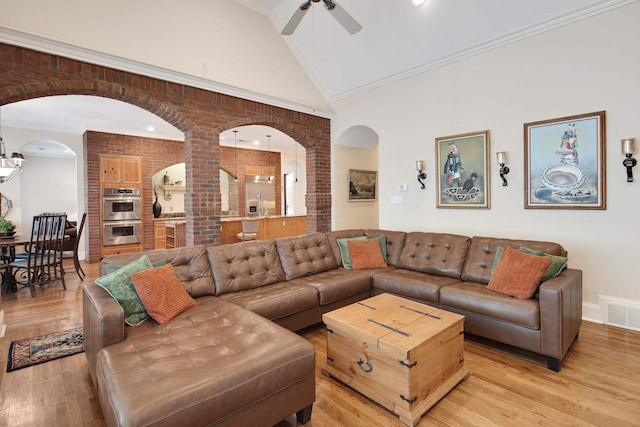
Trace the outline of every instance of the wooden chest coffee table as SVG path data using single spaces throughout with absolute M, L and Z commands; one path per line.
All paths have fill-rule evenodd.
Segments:
M 461 381 L 469 376 L 469 371 L 464 366 L 463 345 L 463 316 L 388 294 L 381 294 L 322 315 L 327 328 L 327 364 L 322 370 L 323 374 L 336 378 L 398 415 L 401 421 L 410 426 L 415 426 L 426 412 Z

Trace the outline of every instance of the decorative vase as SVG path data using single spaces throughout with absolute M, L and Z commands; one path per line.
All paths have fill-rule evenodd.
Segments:
M 152 209 L 154 218 L 159 218 L 161 214 L 162 210 L 162 207 L 158 200 L 157 196 L 156 195 L 155 201 L 152 206 Z

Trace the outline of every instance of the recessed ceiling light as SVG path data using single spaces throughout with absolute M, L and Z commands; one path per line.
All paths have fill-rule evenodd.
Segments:
M 416 6 L 421 6 L 425 4 L 426 2 L 426 0 L 413 0 L 413 4 Z
M 155 131 L 155 127 L 150 125 L 148 127 L 147 125 L 147 129 L 150 133 L 151 132 Z
M 255 145 L 260 145 L 260 141 L 258 140 L 256 140 L 252 143 Z

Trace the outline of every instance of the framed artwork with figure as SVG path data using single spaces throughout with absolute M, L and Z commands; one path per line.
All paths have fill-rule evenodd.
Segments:
M 490 208 L 490 182 L 488 157 L 489 147 L 489 130 L 469 133 L 436 138 L 436 151 L 437 173 L 436 179 L 437 199 L 437 208 Z
M 525 209 L 606 209 L 605 184 L 605 111 L 591 113 L 546 120 L 524 124 L 525 194 Z

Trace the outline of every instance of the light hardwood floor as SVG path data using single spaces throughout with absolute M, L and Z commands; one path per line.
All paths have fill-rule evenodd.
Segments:
M 584 321 L 579 338 L 573 345 L 560 373 L 548 371 L 543 357 L 476 338 L 466 338 L 465 343 L 465 362 L 472 374 L 423 416 L 419 426 L 640 426 L 640 333 Z M 67 291 L 63 290 L 61 284 L 51 284 L 38 289 L 35 298 L 31 298 L 28 289 L 24 288 L 13 294 L 3 295 L 0 304 L 5 313 L 8 334 L 0 341 L 0 356 L 3 365 L 0 370 L 0 426 L 104 426 L 101 411 L 90 379 L 84 353 L 9 373 L 5 372 L 8 348 L 12 340 L 73 328 L 82 324 L 82 284 L 73 272 L 67 276 Z M 321 374 L 320 369 L 326 357 L 324 328 L 320 325 L 299 332 L 314 344 L 317 352 L 317 397 L 308 427 L 361 426 L 404 426 L 393 414 L 337 381 Z M 88 275 L 85 284 L 97 277 L 97 264 L 84 267 Z M 288 426 L 293 421 L 289 419 L 281 426 Z

